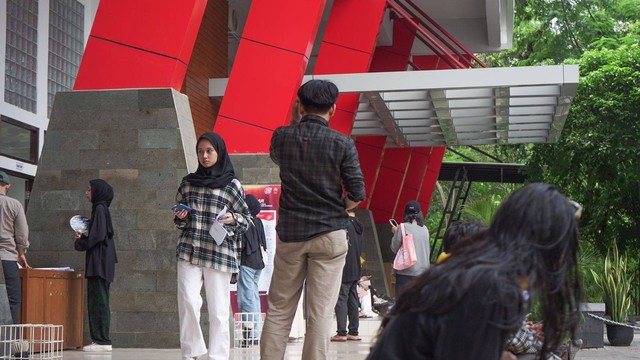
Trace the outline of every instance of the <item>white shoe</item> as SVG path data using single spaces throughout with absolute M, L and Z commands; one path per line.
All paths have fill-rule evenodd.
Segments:
M 11 352 L 12 354 L 26 352 L 29 350 L 29 345 L 28 341 L 24 340 L 17 340 L 11 344 Z
M 85 352 L 111 352 L 112 350 L 112 345 L 102 345 L 95 343 L 93 343 L 84 347 L 81 349 Z

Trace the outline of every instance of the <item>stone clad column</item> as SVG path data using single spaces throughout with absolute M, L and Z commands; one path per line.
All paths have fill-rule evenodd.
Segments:
M 176 298 L 175 250 L 179 233 L 173 226 L 171 207 L 181 178 L 198 167 L 195 146 L 196 139 L 187 97 L 172 89 L 130 90 L 65 92 L 57 94 L 33 188 L 27 215 L 30 228 L 31 247 L 26 257 L 33 267 L 55 267 L 70 266 L 77 270 L 84 270 L 84 253 L 73 249 L 73 232 L 69 225 L 69 218 L 77 214 L 90 216 L 91 206 L 84 193 L 90 179 L 101 178 L 113 185 L 115 196 L 110 208 L 112 216 L 119 262 L 116 267 L 116 278 L 111 288 L 112 338 L 115 347 L 164 348 L 177 348 L 179 344 Z M 85 316 L 85 344 L 90 340 Z

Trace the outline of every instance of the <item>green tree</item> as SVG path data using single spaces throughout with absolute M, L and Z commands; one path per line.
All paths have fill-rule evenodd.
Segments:
M 516 0 L 512 48 L 495 54 L 486 54 L 481 56 L 490 67 L 523 66 L 546 64 L 559 64 L 568 59 L 577 59 L 586 51 L 592 49 L 595 42 L 596 47 L 601 47 L 603 42 L 608 42 L 610 46 L 614 46 L 619 38 L 631 39 L 627 36 L 633 32 L 633 28 L 640 16 L 640 2 L 636 0 Z
M 605 253 L 612 241 L 616 240 L 622 249 L 640 249 L 640 115 L 640 44 L 622 45 L 614 50 L 606 48 L 588 51 L 577 62 L 580 66 L 580 84 L 560 140 L 557 144 L 542 144 L 533 146 L 526 170 L 531 181 L 543 181 L 558 184 L 566 194 L 585 205 L 581 231 L 582 237 L 593 243 L 601 253 Z

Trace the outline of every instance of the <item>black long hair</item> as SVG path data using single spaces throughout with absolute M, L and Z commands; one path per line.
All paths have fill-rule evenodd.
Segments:
M 382 323 L 380 334 L 395 315 L 407 312 L 425 312 L 436 315 L 449 312 L 460 303 L 469 288 L 480 278 L 489 278 L 496 290 L 495 299 L 502 309 L 503 319 L 497 325 L 506 330 L 516 330 L 522 325 L 523 315 L 531 304 L 521 295 L 538 291 L 544 325 L 544 342 L 538 358 L 544 359 L 549 352 L 555 350 L 569 331 L 572 336 L 579 319 L 578 306 L 581 290 L 577 272 L 578 229 L 575 205 L 559 192 L 554 185 L 535 183 L 526 186 L 512 193 L 499 208 L 489 229 L 473 236 L 455 251 L 448 260 L 418 276 L 400 295 L 395 305 Z

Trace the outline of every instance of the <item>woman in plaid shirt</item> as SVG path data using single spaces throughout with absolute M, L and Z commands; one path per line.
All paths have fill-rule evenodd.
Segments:
M 228 287 L 233 273 L 238 273 L 241 248 L 240 235 L 247 230 L 250 213 L 245 202 L 242 186 L 236 177 L 223 139 L 217 134 L 210 132 L 199 137 L 197 144 L 197 152 L 199 164 L 197 171 L 184 177 L 178 190 L 177 201 L 188 206 L 191 210 L 181 210 L 174 212 L 174 221 L 181 234 L 177 249 L 177 294 L 180 328 L 180 341 L 183 359 L 195 359 L 207 352 L 199 321 L 202 302 L 200 294 L 203 282 L 205 286 L 209 317 L 209 346 L 208 359 L 228 359 L 230 350 L 229 337 L 229 296 Z M 208 232 L 215 220 L 221 223 L 229 234 L 219 245 Z

